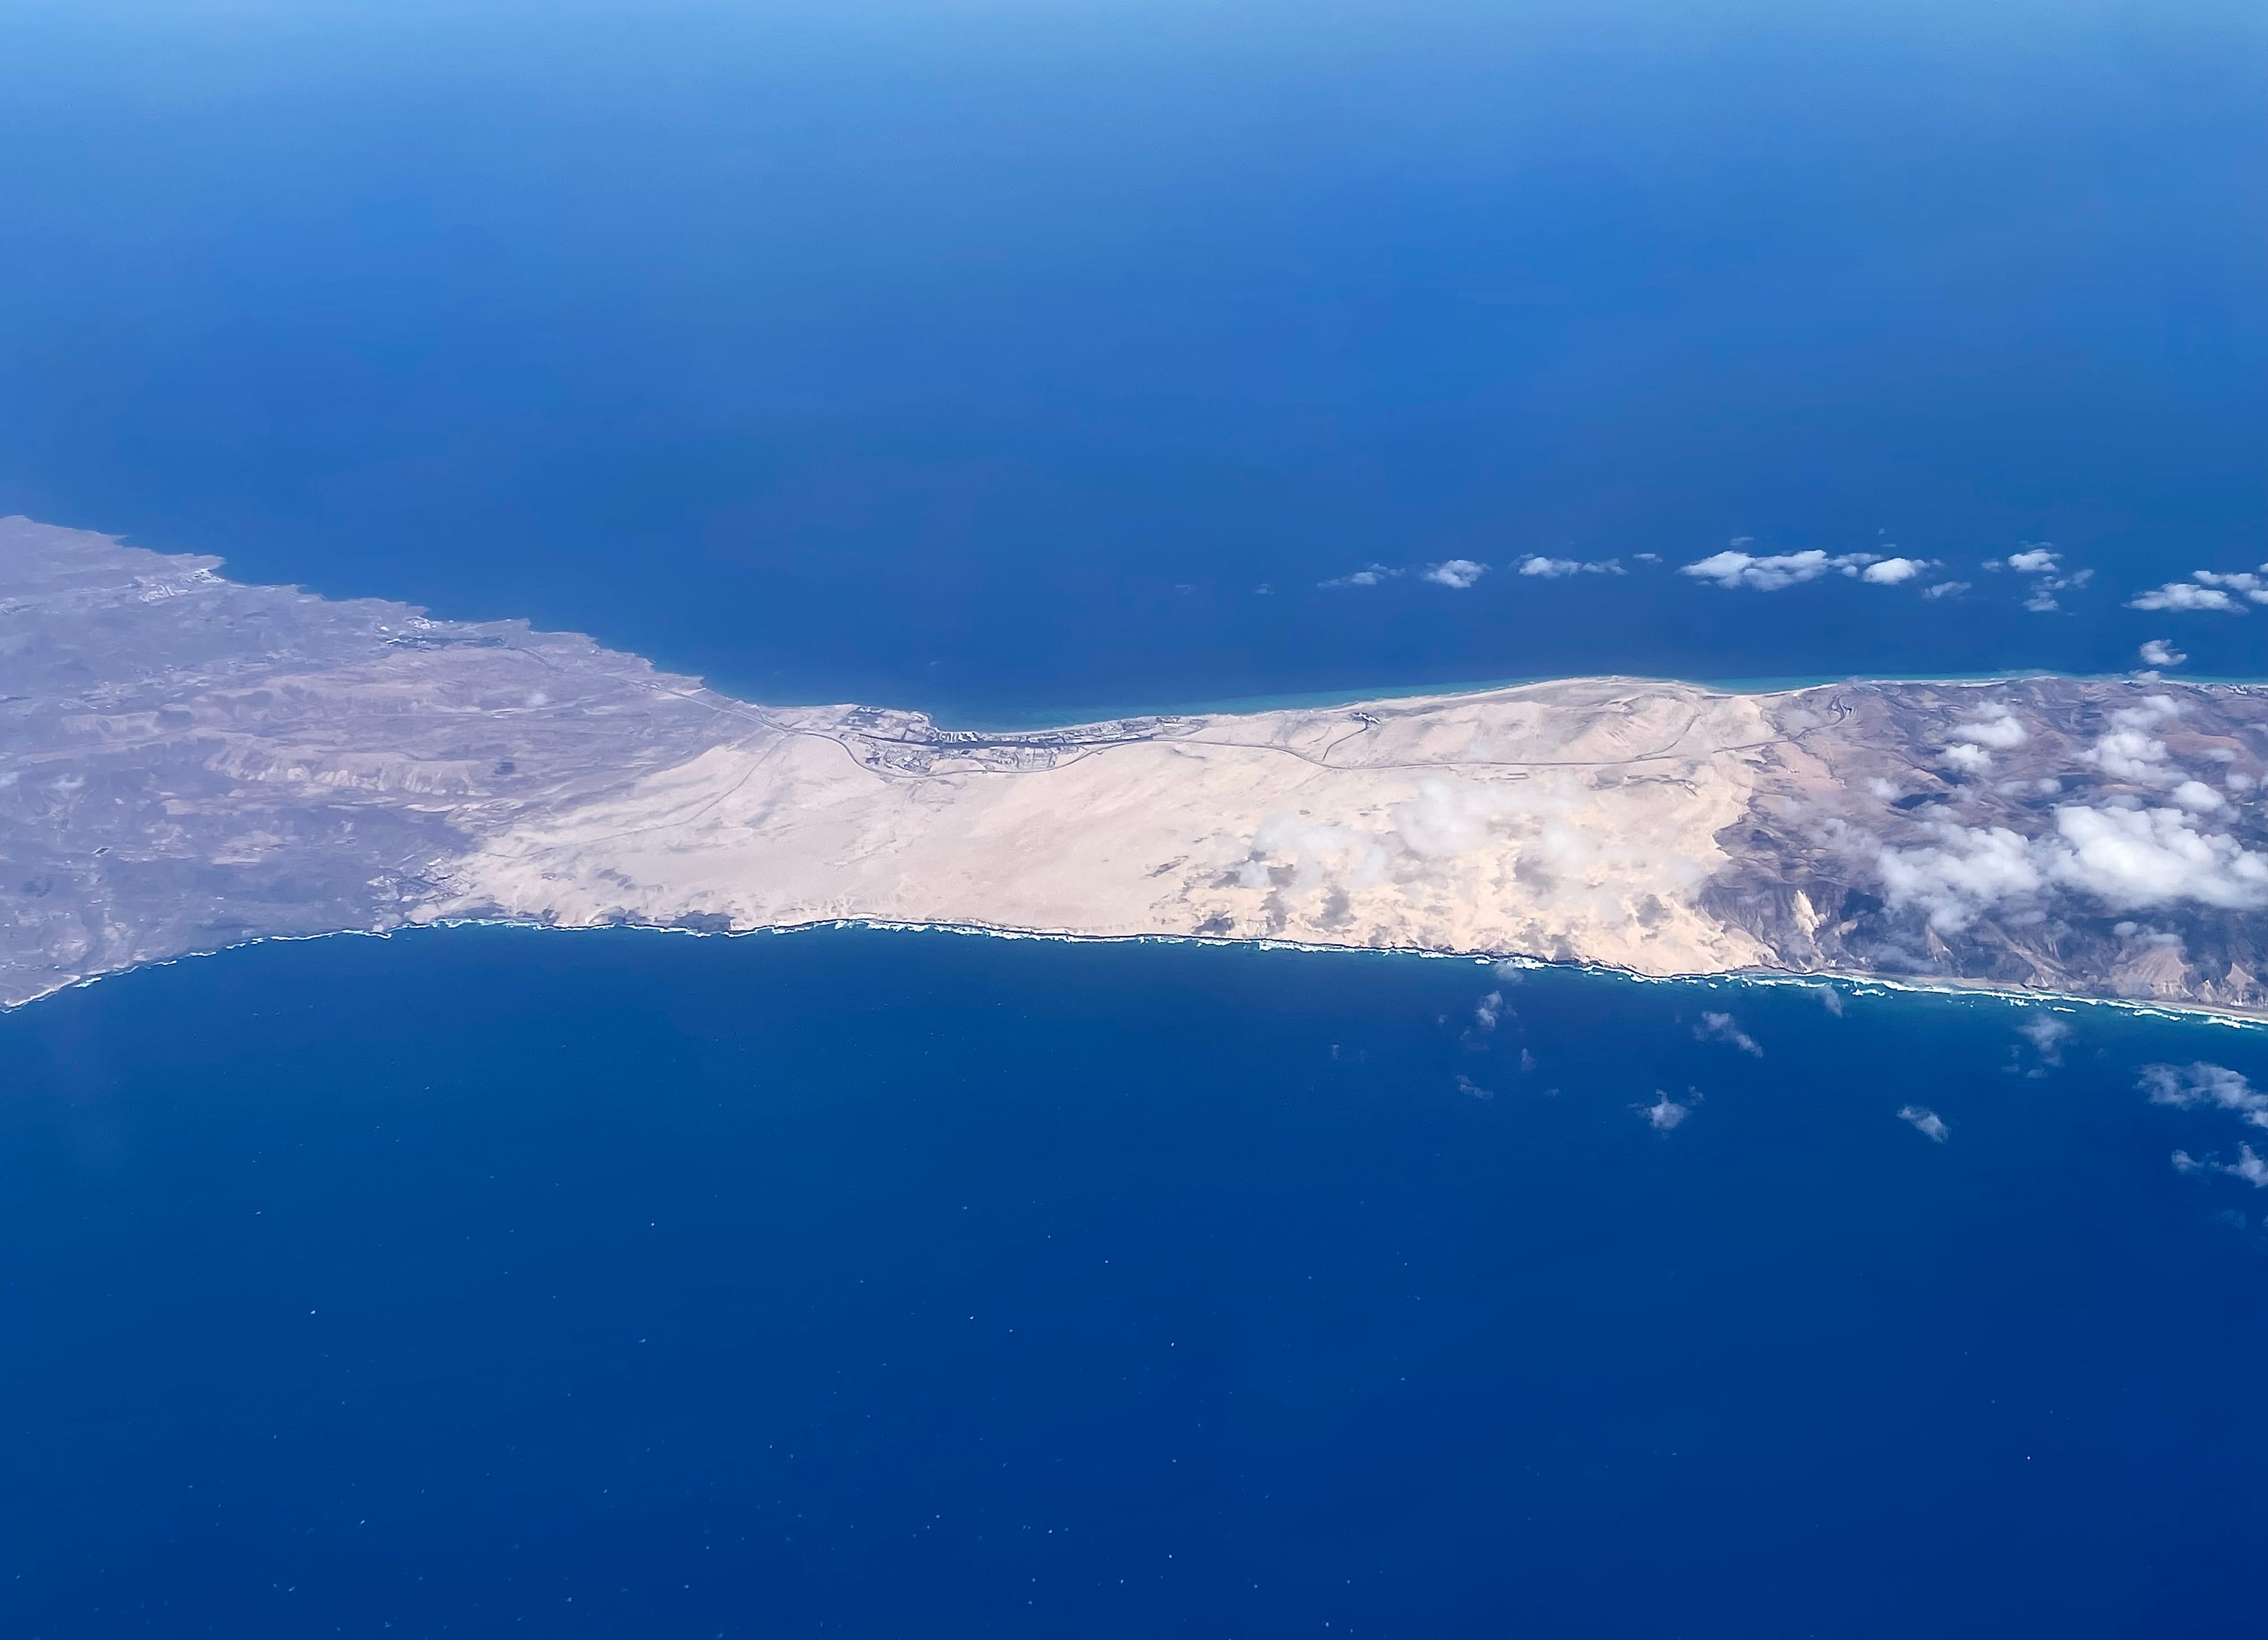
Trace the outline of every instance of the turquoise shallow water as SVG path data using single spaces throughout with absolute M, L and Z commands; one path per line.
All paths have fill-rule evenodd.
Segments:
M 1900 995 L 1683 984 L 1407 958 L 847 931 L 724 939 L 467 929 L 252 948 L 104 982 L 0 1020 L 0 1277 L 10 1298 L 0 1606 L 11 1632 L 906 1633 L 1588 1634 L 2210 1634 L 2243 1627 L 2268 1447 L 2255 1387 L 2268 1362 L 2268 1243 L 2250 1184 L 2170 1166 L 2175 1149 L 2232 1161 L 2249 1131 L 2235 1115 L 2149 1104 L 2137 1068 L 2202 1057 L 2257 1074 L 2257 1032 L 2124 1014 Z M 2073 1029 L 2045 1057 L 2016 1027 L 2046 1017 Z M 1947 1124 L 1939 1144 L 1898 1114 L 1919 1101 Z

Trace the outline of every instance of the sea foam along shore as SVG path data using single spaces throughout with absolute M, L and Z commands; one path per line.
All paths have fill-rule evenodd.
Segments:
M 1778 987 L 1816 991 L 1825 986 L 1852 997 L 1901 995 L 2066 1009 L 2094 1008 L 2135 1017 L 2244 1028 L 2268 1027 L 2268 1017 L 2208 1004 L 2176 1004 L 2142 999 L 2092 997 L 1961 980 L 1920 980 L 1839 973 L 1749 969 L 1655 975 L 1610 964 L 1546 959 L 1528 954 L 1395 946 L 1346 945 L 1300 941 L 1190 934 L 1114 935 L 1003 926 L 968 922 L 932 923 L 830 917 L 744 929 L 722 930 L 634 922 L 560 925 L 525 917 L 456 917 L 387 929 L 342 929 L 311 933 L 267 935 L 136 962 L 55 984 L 33 997 L 0 1006 L 0 1014 L 15 1011 L 52 996 L 109 979 L 258 945 L 355 937 L 385 939 L 426 931 L 472 928 L 514 929 L 550 934 L 633 932 L 734 939 L 828 930 L 916 933 L 1084 945 L 1165 945 L 1462 962 L 1501 971 L 1543 971 L 1585 974 L 1631 983 L 1737 989 Z

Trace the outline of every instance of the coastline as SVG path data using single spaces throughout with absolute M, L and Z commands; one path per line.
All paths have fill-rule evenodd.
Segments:
M 210 573 L 219 562 L 125 548 L 113 538 L 4 519 L 30 614 L 55 621 L 56 654 L 26 671 L 18 701 L 75 702 L 78 666 L 122 690 L 94 717 L 25 717 L 23 755 L 83 763 L 107 797 L 63 808 L 21 800 L 29 858 L 62 862 L 102 922 L 88 938 L 50 907 L 20 923 L 6 1007 L 113 974 L 249 943 L 431 924 L 674 926 L 739 933 L 850 926 L 1064 940 L 1163 940 L 1563 966 L 1638 978 L 1854 986 L 2078 1003 L 2253 1023 L 2268 1019 L 2262 949 L 2244 932 L 2227 967 L 2112 979 L 2119 952 L 2110 932 L 2032 967 L 1887 949 L 1808 941 L 1819 915 L 1801 894 L 1764 907 L 1761 931 L 1706 916 L 1686 901 L 1710 872 L 1767 896 L 1815 877 L 1812 835 L 1783 835 L 1770 802 L 1836 805 L 1885 786 L 1956 715 L 2024 695 L 2036 720 L 1993 742 L 2005 762 L 1982 815 L 2029 831 L 2005 763 L 2024 744 L 2035 776 L 2091 757 L 2095 717 L 2179 691 L 2189 755 L 2242 759 L 2244 792 L 2263 782 L 2268 691 L 2260 682 L 2009 670 L 1896 680 L 1799 676 L 1688 683 L 1624 673 L 1248 697 L 1128 720 L 1048 711 L 1057 730 L 970 731 L 907 709 L 747 703 L 577 634 L 431 621 L 410 607 L 239 585 Z M 1348 850 L 1392 847 L 1419 862 L 1410 882 L 1352 911 L 1349 886 L 1371 893 Z M 232 666 L 248 663 L 316 695 L 326 711 L 244 707 Z M 251 872 L 217 913 L 158 891 L 210 864 Z M 1349 880 L 1296 911 L 1262 900 L 1303 870 L 1311 847 Z M 136 877 L 99 858 L 175 833 L 179 810 L 204 816 L 212 837 L 166 843 Z M 902 881 L 950 883 L 952 893 L 839 893 L 881 850 Z M 242 656 L 210 658 L 217 618 L 281 623 Z M 491 871 L 439 890 L 425 868 L 460 857 Z M 1476 856 L 1474 841 L 1505 815 L 1524 840 Z M 1096 774 L 1097 756 L 1138 742 L 1133 774 Z M 1048 786 L 954 781 L 961 773 L 1049 776 Z M 700 828 L 673 843 L 623 840 L 696 819 Z M 190 669 L 151 682 L 151 654 L 185 656 Z M 1899 692 L 1852 730 L 1841 706 Z M 1938 835 L 1914 820 L 1901 835 L 1926 862 Z M 1311 803 L 1368 829 L 1309 825 Z M 2066 978 L 2147 996 L 2047 989 Z M 2200 841 L 2258 864 L 2229 833 Z M 749 851 L 760 821 L 784 856 Z M 262 895 L 298 905 L 291 917 L 267 917 Z M 485 739 L 474 756 L 461 726 L 476 721 Z M 1452 768 L 1483 783 L 1427 781 Z M 776 770 L 764 759 L 799 736 Z M 1501 872 L 1533 864 L 1519 888 Z
M 1319 710 L 1379 704 L 1409 705 L 1481 696 L 1546 685 L 1601 681 L 1673 686 L 1735 696 L 1773 696 L 1845 685 L 1970 685 L 1986 687 L 2041 678 L 2084 681 L 2154 680 L 2178 687 L 2268 688 L 2268 675 L 2232 677 L 2128 672 L 2073 673 L 2037 666 L 1985 672 L 1913 674 L 1820 674 L 1739 679 L 1690 679 L 1633 673 L 1557 674 L 1457 683 L 1286 693 L 1164 705 L 1046 709 L 990 717 L 946 707 L 903 706 L 887 709 L 918 713 L 941 730 L 1008 734 L 1075 727 L 1143 717 L 1244 717 L 1279 711 Z M 809 710 L 751 701 L 743 703 L 785 710 Z
M 1523 953 L 1350 945 L 1195 934 L 1095 934 L 968 923 L 932 923 L 853 918 L 825 918 L 735 930 L 696 929 L 670 924 L 630 922 L 562 924 L 515 917 L 462 917 L 380 929 L 340 929 L 312 933 L 264 935 L 88 974 L 17 1002 L 0 1004 L 3 1018 L 62 994 L 131 974 L 265 945 L 352 938 L 389 939 L 398 935 L 469 928 L 508 929 L 549 934 L 634 932 L 732 939 L 825 931 L 939 934 L 971 938 L 1108 945 L 1181 945 L 1462 962 L 1497 969 L 1559 972 L 1646 984 L 1832 989 L 1851 996 L 1902 994 L 1949 1000 L 1967 998 L 2015 1006 L 2095 1007 L 2138 1017 L 2242 1028 L 2268 1027 L 2268 1016 L 2220 1006 L 2008 988 L 1978 981 L 1919 979 L 1833 972 L 1753 969 L 1656 974 L 1606 963 L 1551 960 Z

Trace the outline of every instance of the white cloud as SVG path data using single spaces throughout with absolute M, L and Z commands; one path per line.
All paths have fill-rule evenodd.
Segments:
M 1410 851 L 1425 858 L 1450 857 L 1483 847 L 1490 841 L 1491 820 L 1521 808 L 1523 795 L 1503 788 L 1448 779 L 1429 778 L 1420 781 L 1418 798 L 1391 805 L 1388 813 L 1392 830 Z
M 1876 862 L 1892 909 L 1918 909 L 1940 932 L 1957 932 L 1995 907 L 2034 900 L 2058 887 L 2082 894 L 2114 910 L 2129 911 L 2188 901 L 2234 911 L 2268 908 L 2268 856 L 2245 849 L 2232 835 L 2198 831 L 2192 816 L 2178 808 L 2098 808 L 2066 805 L 2056 810 L 2054 833 L 2030 840 L 2005 827 L 1968 827 L 1944 820 L 1929 827 L 1935 842 L 1917 847 L 1881 849 Z
M 2039 613 L 2053 612 L 2059 607 L 2054 594 L 2060 590 L 2085 586 L 2094 571 L 2083 569 L 2066 574 L 2061 568 L 2061 554 L 2043 543 L 2026 548 L 2001 560 L 1987 561 L 1985 568 L 1995 570 L 2004 566 L 2020 574 L 2039 577 L 2024 602 L 2024 608 Z
M 2268 564 L 2256 571 L 2219 572 L 2203 570 L 2193 571 L 2188 582 L 2175 581 L 2140 593 L 2128 601 L 2131 608 L 2154 611 L 2245 614 L 2242 600 L 2268 605 Z M 2180 658 L 2161 661 L 2150 659 L 2150 644 L 2144 645 L 2144 658 L 2153 665 L 2177 665 Z
M 2268 1094 L 2255 1090 L 2242 1075 L 2228 1068 L 2199 1061 L 2183 1067 L 2163 1063 L 2143 1066 L 2136 1085 L 2154 1103 L 2182 1108 L 2213 1107 L 2241 1114 L 2250 1125 L 2268 1129 Z
M 2207 813 L 2216 812 L 2227 807 L 2227 799 L 2204 783 L 2192 779 L 2184 781 L 2175 787 L 2170 794 L 2174 801 L 2183 809 L 2197 813 Z
M 1832 557 L 1817 548 L 1786 555 L 1758 556 L 1734 548 L 1683 566 L 1679 572 L 1728 589 L 1743 588 L 1770 592 L 1819 578 L 1839 570 L 1853 573 L 1874 561 L 1871 555 L 1846 555 Z
M 1585 574 L 1622 575 L 1625 573 L 1619 561 L 1615 559 L 1587 562 L 1531 555 L 1520 561 L 1518 573 L 1525 577 L 1559 578 Z
M 2139 730 L 2129 729 L 2110 732 L 2099 737 L 2095 745 L 2080 754 L 2082 760 L 2093 763 L 2117 779 L 2132 783 L 2161 784 L 2170 776 L 2164 764 L 2166 751 L 2164 744 Z
M 1777 555 L 1761 555 L 1744 550 L 1751 538 L 1736 537 L 1728 549 L 1683 566 L 1680 572 L 1725 588 L 1774 592 L 1837 573 L 1871 585 L 1904 585 L 1940 567 L 1939 561 L 1862 552 L 1832 555 L 1818 549 Z M 2053 609 L 2055 591 L 2085 585 L 2092 571 L 2082 570 L 2066 575 L 2059 569 L 2059 555 L 2051 548 L 2038 548 L 2018 552 L 2005 560 L 1991 560 L 1985 567 L 1997 570 L 2005 566 L 2039 577 L 2028 600 L 2028 607 Z M 1934 601 L 1971 590 L 1966 581 L 1947 580 L 1922 589 L 1922 596 Z
M 1956 724 L 1948 732 L 1952 739 L 1995 749 L 2012 749 L 2026 743 L 2029 736 L 2021 723 L 2004 707 L 1998 707 L 1992 717 Z
M 1500 991 L 1492 990 L 1483 997 L 1476 1007 L 1474 1019 L 1474 1028 L 1483 1033 L 1492 1032 L 1499 1024 L 1505 1007 L 1505 1000 Z
M 1267 889 L 1275 885 L 1275 869 L 1270 862 L 1289 858 L 1294 884 L 1303 886 L 1324 878 L 1326 858 L 1352 857 L 1352 876 L 1359 884 L 1377 880 L 1385 874 L 1388 855 L 1379 842 L 1349 827 L 1315 824 L 1280 810 L 1266 817 L 1256 829 L 1248 856 L 1234 870 L 1235 879 L 1244 887 Z
M 1631 913 L 1622 886 L 1632 870 L 1660 870 L 1659 842 L 1647 837 L 1609 838 L 1585 822 L 1593 796 L 1571 776 L 1539 770 L 1526 781 L 1489 782 L 1431 776 L 1419 780 L 1411 797 L 1339 824 L 1281 809 L 1265 815 L 1240 857 L 1222 859 L 1221 865 L 1241 887 L 1296 895 L 1359 890 L 1392 881 L 1425 879 L 1436 869 L 1431 864 L 1507 842 L 1513 843 L 1521 871 L 1549 884 L 1555 900 L 1574 914 L 1626 918 Z M 1697 864 L 1678 862 L 1671 867 L 1697 889 L 1704 874 Z M 1518 979 L 1516 966 L 1498 969 L 1498 979 L 1507 984 Z
M 2203 1158 L 2192 1158 L 2186 1151 L 2177 1150 L 2172 1153 L 2172 1164 L 2177 1172 L 2191 1173 L 2215 1172 L 2246 1180 L 2257 1188 L 2268 1187 L 2268 1159 L 2257 1155 L 2249 1145 L 2240 1144 L 2238 1161 L 2225 1165 L 2211 1156 Z
M 1724 1042 L 1760 1059 L 1764 1051 L 1753 1037 L 1741 1028 L 1735 1019 L 1730 1013 L 1705 1011 L 1701 1015 L 1701 1024 L 1694 1028 L 1697 1040 Z
M 2060 1067 L 2062 1046 L 2073 1033 L 2071 1025 L 2051 1015 L 2042 1015 L 2017 1027 L 2019 1034 L 2030 1041 L 2044 1063 Z
M 1401 577 L 1406 571 L 1378 563 L 1373 563 L 1358 571 L 1319 583 L 1319 587 L 1327 590 L 1375 586 L 1386 580 Z
M 1966 827 L 1947 820 L 1933 827 L 1939 840 L 1935 846 L 1882 850 L 1878 864 L 1891 908 L 1918 908 L 1933 927 L 1948 933 L 1962 930 L 1985 910 L 2004 901 L 2036 895 L 2046 883 L 2031 844 L 2007 827 Z
M 1896 1113 L 1900 1119 L 1907 1122 L 1933 1141 L 1942 1144 L 1948 1137 L 1949 1130 L 1944 1121 L 1926 1107 L 1916 1105 L 1906 1105 Z
M 2191 613 L 2200 612 L 2245 614 L 2243 608 L 2227 591 L 2185 582 L 2171 582 L 2129 599 L 2128 607 L 2144 611 Z
M 1487 564 L 1464 558 L 1454 558 L 1429 566 L 1423 573 L 1422 578 L 1427 582 L 1457 590 L 1464 590 L 1473 586 L 1488 570 Z
M 1494 1099 L 1494 1092 L 1480 1085 L 1463 1074 L 1458 1074 L 1454 1079 L 1459 1092 L 1469 1097 L 1484 1101 Z
M 1993 707 L 1992 716 L 1954 724 L 1947 732 L 1952 743 L 1940 753 L 1941 763 L 1965 775 L 1980 776 L 1989 771 L 1992 762 L 1988 749 L 2005 750 L 2022 746 L 2029 739 L 2027 730 L 2005 707 Z
M 2189 816 L 2176 809 L 2099 809 L 2068 805 L 2056 811 L 2059 846 L 2053 850 L 2047 871 L 2056 881 L 2088 894 L 2114 909 L 2129 910 L 2189 901 L 2224 909 L 2256 909 L 2268 905 L 2268 857 L 2247 850 L 2232 836 L 2198 832 Z
M 2254 603 L 2268 603 L 2268 581 L 2262 573 L 2251 571 L 2220 573 L 2205 570 L 2192 571 L 2193 580 L 2207 587 L 2241 593 Z M 2262 571 L 2268 571 L 2268 565 L 2263 565 Z
M 1631 1107 L 1647 1118 L 1652 1127 L 1658 1131 L 1668 1132 L 1676 1128 L 1690 1113 L 1690 1107 L 1671 1099 L 1666 1092 L 1657 1090 L 1657 1100 L 1651 1106 L 1641 1105 Z
M 2188 659 L 2188 656 L 2171 646 L 2166 640 L 2152 639 L 2144 642 L 2139 649 L 2139 657 L 2146 666 L 2154 668 L 2174 667 L 2181 665 Z
M 2117 780 L 2147 785 L 2165 785 L 2178 776 L 2165 766 L 2167 749 L 2162 741 L 2154 739 L 2148 732 L 2178 716 L 2180 708 L 2172 698 L 2161 695 L 2147 696 L 2138 705 L 2112 711 L 2110 720 L 2111 728 L 2080 755 Z

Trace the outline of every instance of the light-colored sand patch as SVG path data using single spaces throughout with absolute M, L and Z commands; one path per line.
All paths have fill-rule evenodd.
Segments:
M 1359 708 L 1182 720 L 1168 732 L 1071 754 L 1052 768 L 893 775 L 870 768 L 840 711 L 779 715 L 787 732 L 761 732 L 637 781 L 618 795 L 515 827 L 446 867 L 448 895 L 429 916 L 531 916 L 569 924 L 703 918 L 749 929 L 831 918 L 984 925 L 1095 935 L 1198 934 L 1344 945 L 1523 953 L 1605 962 L 1647 973 L 1726 971 L 1763 960 L 1762 945 L 1700 911 L 1697 893 L 1725 859 L 1715 836 L 1744 812 L 1753 790 L 1751 751 L 1773 733 L 1752 700 L 1685 688 L 1605 680 Z

